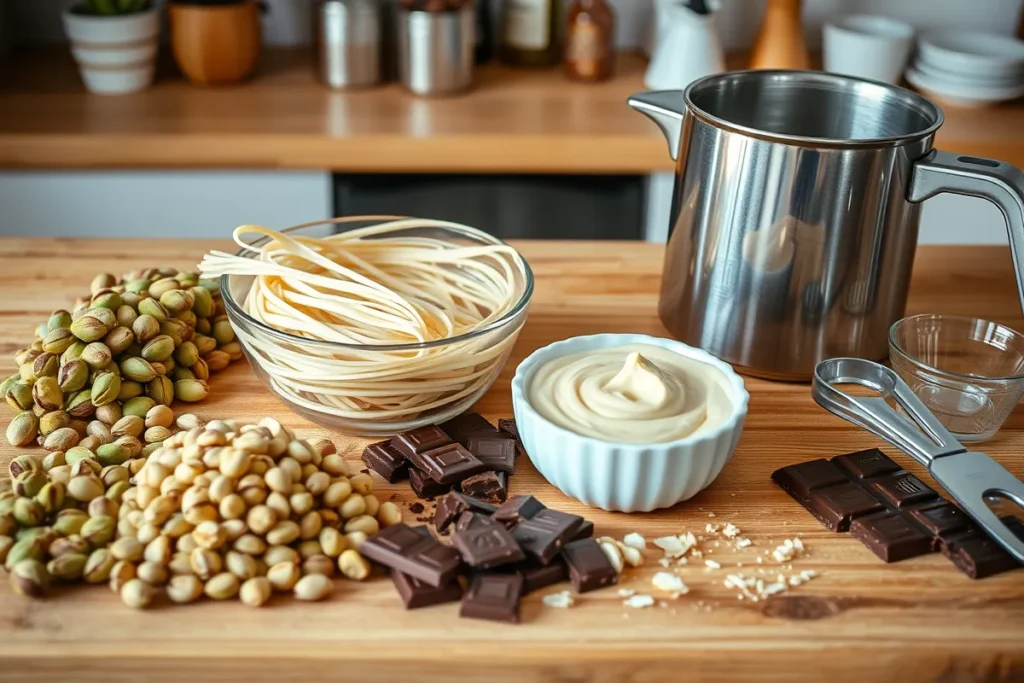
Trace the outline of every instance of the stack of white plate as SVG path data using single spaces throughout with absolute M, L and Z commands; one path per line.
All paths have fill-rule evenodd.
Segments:
M 915 60 L 905 74 L 906 80 L 925 95 L 954 106 L 978 107 L 1015 99 L 1024 96 L 1024 42 L 1005 35 L 969 32 L 945 31 L 924 36 L 919 41 Z

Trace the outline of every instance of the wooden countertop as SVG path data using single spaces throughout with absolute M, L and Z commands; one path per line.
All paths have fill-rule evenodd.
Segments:
M 0 667 L 2 680 L 189 681 L 212 676 L 225 680 L 492 681 L 644 681 L 706 678 L 719 681 L 926 680 L 1019 680 L 1024 674 L 1024 570 L 971 582 L 938 554 L 887 566 L 847 534 L 831 534 L 770 482 L 769 474 L 782 464 L 880 445 L 877 439 L 816 407 L 806 386 L 747 379 L 751 400 L 745 432 L 734 457 L 711 487 L 689 501 L 657 514 L 611 514 L 581 507 L 544 482 L 524 457 L 512 485 L 515 493 L 531 492 L 549 505 L 594 519 L 599 535 L 638 531 L 648 538 L 689 529 L 699 533 L 708 522 L 736 524 L 755 544 L 737 554 L 723 546 L 713 556 L 726 567 L 716 572 L 691 564 L 681 574 L 692 592 L 662 608 L 627 610 L 614 589 L 584 595 L 573 610 L 543 608 L 538 593 L 527 597 L 522 610 L 525 623 L 517 627 L 459 619 L 454 604 L 405 613 L 388 579 L 359 584 L 341 580 L 332 600 L 304 605 L 282 597 L 259 611 L 234 603 L 210 603 L 133 613 L 104 587 L 74 587 L 42 603 L 19 598 L 0 580 Z M 510 415 L 509 381 L 517 364 L 535 348 L 572 335 L 605 332 L 665 334 L 655 315 L 662 248 L 648 243 L 519 243 L 538 277 L 530 316 L 505 370 L 478 407 L 491 419 Z M 28 339 L 36 324 L 84 290 L 95 273 L 162 264 L 191 268 L 214 242 L 5 239 L 0 248 L 0 371 L 12 371 L 11 353 Z M 1023 329 L 1007 248 L 992 247 L 924 247 L 918 256 L 908 311 L 976 314 Z M 213 379 L 211 397 L 194 411 L 206 418 L 273 415 L 306 437 L 329 434 L 287 411 L 241 362 Z M 813 568 L 821 577 L 763 603 L 740 602 L 721 582 L 736 560 L 774 575 L 779 565 L 768 558 L 759 566 L 754 558 L 799 534 L 809 552 L 793 563 L 793 572 Z M 1024 410 L 1018 409 L 998 436 L 983 449 L 1019 475 L 1024 467 Z M 625 573 L 621 585 L 647 591 L 658 565 L 650 558 L 646 567 Z M 364 442 L 330 434 L 354 464 Z M 407 484 L 378 486 L 384 495 L 411 502 Z M 16 450 L 5 444 L 0 450 L 3 469 Z
M 87 94 L 65 49 L 10 56 L 0 73 L 0 169 L 181 168 L 313 169 L 346 172 L 645 173 L 673 169 L 666 144 L 652 122 L 627 107 L 627 96 L 645 89 L 641 81 L 647 62 L 633 55 L 620 55 L 615 79 L 604 84 L 584 85 L 568 82 L 559 69 L 532 71 L 489 65 L 480 68 L 476 90 L 460 98 L 417 99 L 395 85 L 357 92 L 331 92 L 316 81 L 308 50 L 266 50 L 256 78 L 236 87 L 202 89 L 189 85 L 168 67 L 151 89 L 135 95 L 108 97 Z M 938 135 L 938 147 L 954 152 L 998 159 L 1024 167 L 1024 136 L 1021 131 L 1024 102 L 983 110 L 946 108 L 947 120 Z M 732 65 L 740 69 L 745 62 L 738 56 Z

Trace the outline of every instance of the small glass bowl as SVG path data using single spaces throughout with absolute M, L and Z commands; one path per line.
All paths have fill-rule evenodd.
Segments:
M 891 364 L 893 368 L 944 426 L 962 443 L 988 440 L 996 434 L 1024 393 L 1024 335 L 998 323 L 975 318 L 935 314 L 923 314 L 905 318 L 892 325 L 889 335 Z
M 524 259 L 525 276 L 516 275 L 517 301 L 505 315 L 484 328 L 455 337 L 423 343 L 384 345 L 344 344 L 306 339 L 277 330 L 255 319 L 242 308 L 254 278 L 250 276 L 224 275 L 221 280 L 221 290 L 227 314 L 250 364 L 261 381 L 296 413 L 314 422 L 350 435 L 375 437 L 386 436 L 445 421 L 465 411 L 485 394 L 500 374 L 526 319 L 534 287 L 533 273 Z M 371 353 L 391 366 L 424 350 L 449 348 L 462 362 L 461 370 L 473 378 L 436 398 L 434 407 L 423 412 L 389 419 L 362 419 L 334 414 L 324 405 L 322 395 L 334 394 L 345 395 L 340 385 L 347 377 L 325 378 L 319 382 L 318 395 L 295 391 L 278 381 L 278 377 L 288 377 L 289 369 L 274 362 L 262 349 L 283 346 L 290 353 L 313 356 Z M 393 232 L 388 236 L 430 237 L 462 246 L 505 244 L 499 238 L 485 237 L 453 227 L 408 228 Z M 302 225 L 279 231 L 297 236 L 322 237 L 400 217 L 382 216 L 378 217 L 352 217 Z M 258 255 L 248 250 L 241 250 L 237 254 L 252 259 Z M 395 381 L 415 382 L 419 377 L 394 377 Z M 264 238 L 253 243 L 260 244 L 268 239 Z

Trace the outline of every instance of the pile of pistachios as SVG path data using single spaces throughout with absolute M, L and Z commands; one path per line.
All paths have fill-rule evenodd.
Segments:
M 37 331 L 38 339 L 14 355 L 20 370 L 0 383 L 0 394 L 17 413 L 6 429 L 7 440 L 14 446 L 26 446 L 35 442 L 52 451 L 66 451 L 88 436 L 85 429 L 91 417 L 111 426 L 126 415 L 143 416 L 155 405 L 170 406 L 175 398 L 187 402 L 201 401 L 207 396 L 209 375 L 242 357 L 242 350 L 226 317 L 217 282 L 171 268 L 152 268 L 126 273 L 120 280 L 109 274 L 99 274 L 90 285 L 91 297 L 77 301 L 72 311 L 56 310 Z

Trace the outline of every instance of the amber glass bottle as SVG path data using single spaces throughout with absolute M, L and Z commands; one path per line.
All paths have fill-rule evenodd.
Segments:
M 568 77 L 575 80 L 594 82 L 606 80 L 611 77 L 614 58 L 614 13 L 605 0 L 574 0 L 567 11 L 565 50 L 565 70 Z
M 539 67 L 556 65 L 561 57 L 559 21 L 561 14 L 558 0 L 505 0 L 503 7 L 499 47 L 499 57 L 502 62 L 515 66 L 528 66 Z

